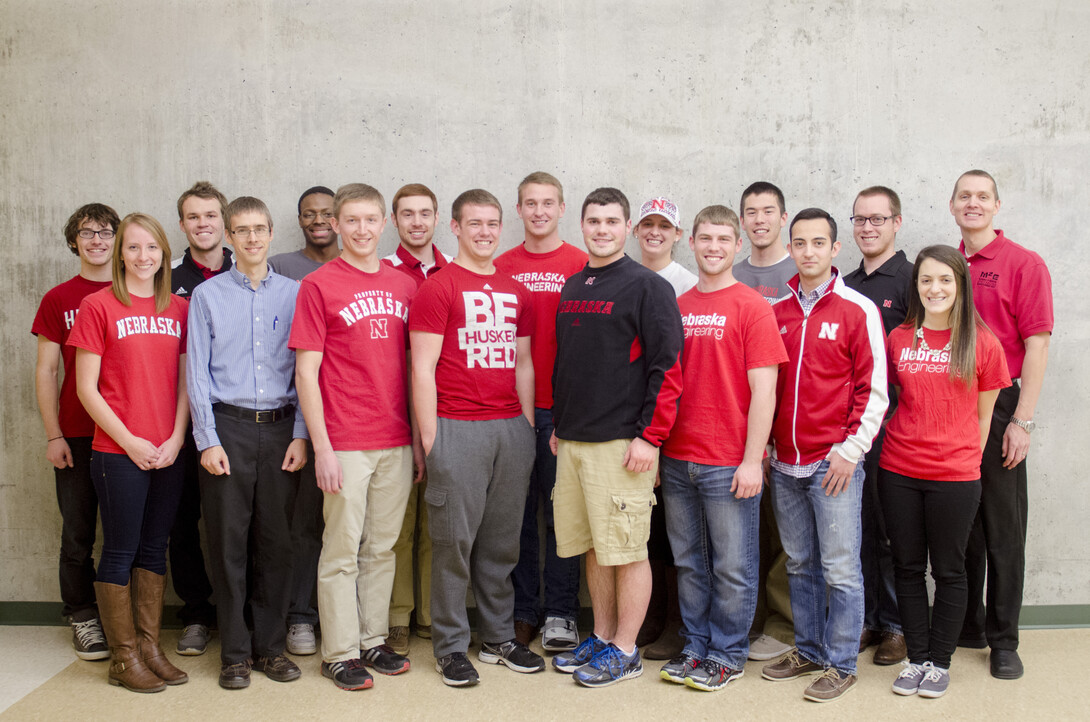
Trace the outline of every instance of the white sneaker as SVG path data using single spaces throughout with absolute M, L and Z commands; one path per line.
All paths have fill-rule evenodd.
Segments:
M 553 616 L 547 616 L 542 631 L 542 645 L 544 650 L 554 652 L 569 651 L 575 649 L 579 643 L 579 635 L 575 622 L 569 619 Z
M 775 659 L 784 655 L 793 649 L 793 647 L 780 641 L 769 635 L 762 634 L 750 643 L 750 647 L 748 655 L 748 660 L 759 661 L 766 661 Z
M 307 623 L 291 624 L 288 629 L 286 645 L 289 653 L 295 655 L 310 655 L 315 653 L 317 648 L 316 643 L 315 633 L 313 625 Z

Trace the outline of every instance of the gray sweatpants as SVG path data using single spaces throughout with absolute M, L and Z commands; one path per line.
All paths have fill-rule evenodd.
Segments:
M 535 431 L 521 414 L 513 419 L 480 421 L 439 418 L 435 442 L 427 460 L 428 484 L 425 494 L 433 549 L 431 577 L 432 590 L 431 605 L 433 648 L 437 658 L 455 652 L 468 652 L 470 631 L 466 605 L 466 593 L 471 580 L 478 612 L 480 637 L 483 642 L 498 643 L 514 638 L 514 596 L 510 575 L 518 560 L 521 526 L 530 473 L 535 453 Z

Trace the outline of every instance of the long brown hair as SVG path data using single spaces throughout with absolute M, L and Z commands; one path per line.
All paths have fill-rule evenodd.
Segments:
M 164 229 L 154 217 L 141 213 L 130 213 L 123 219 L 118 227 L 113 252 L 112 275 L 112 291 L 116 298 L 126 306 L 131 306 L 132 302 L 125 280 L 125 270 L 122 252 L 124 245 L 124 238 L 130 226 L 135 225 L 139 226 L 149 233 L 157 242 L 162 252 L 162 262 L 154 277 L 154 296 L 157 313 L 162 313 L 169 307 L 171 300 L 171 250 Z
M 915 261 L 912 278 L 913 288 L 909 298 L 907 315 L 904 325 L 912 327 L 916 333 L 922 326 L 925 314 L 918 286 L 920 267 L 923 261 L 930 258 L 951 268 L 955 279 L 956 297 L 950 311 L 951 339 L 949 370 L 951 380 L 960 381 L 970 387 L 975 376 L 976 358 L 976 340 L 979 327 L 986 328 L 973 303 L 972 289 L 967 262 L 960 252 L 951 246 L 943 245 L 932 245 L 920 251 Z M 912 345 L 914 351 L 918 345 L 918 338 L 914 335 Z

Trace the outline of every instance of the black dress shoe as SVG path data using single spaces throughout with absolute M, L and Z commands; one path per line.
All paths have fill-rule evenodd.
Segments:
M 990 654 L 990 671 L 992 676 L 998 679 L 1014 680 L 1022 677 L 1024 673 L 1023 665 L 1016 650 L 993 649 Z

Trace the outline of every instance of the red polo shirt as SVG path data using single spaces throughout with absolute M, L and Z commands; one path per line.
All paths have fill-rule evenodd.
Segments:
M 1042 258 L 1037 254 L 1007 239 L 1001 230 L 996 229 L 996 238 L 968 260 L 976 309 L 1003 346 L 1011 378 L 1020 378 L 1025 354 L 1024 339 L 1042 332 L 1052 333 L 1054 323 L 1053 301 L 1050 274 Z M 963 241 L 958 247 L 964 256 L 965 248 Z

